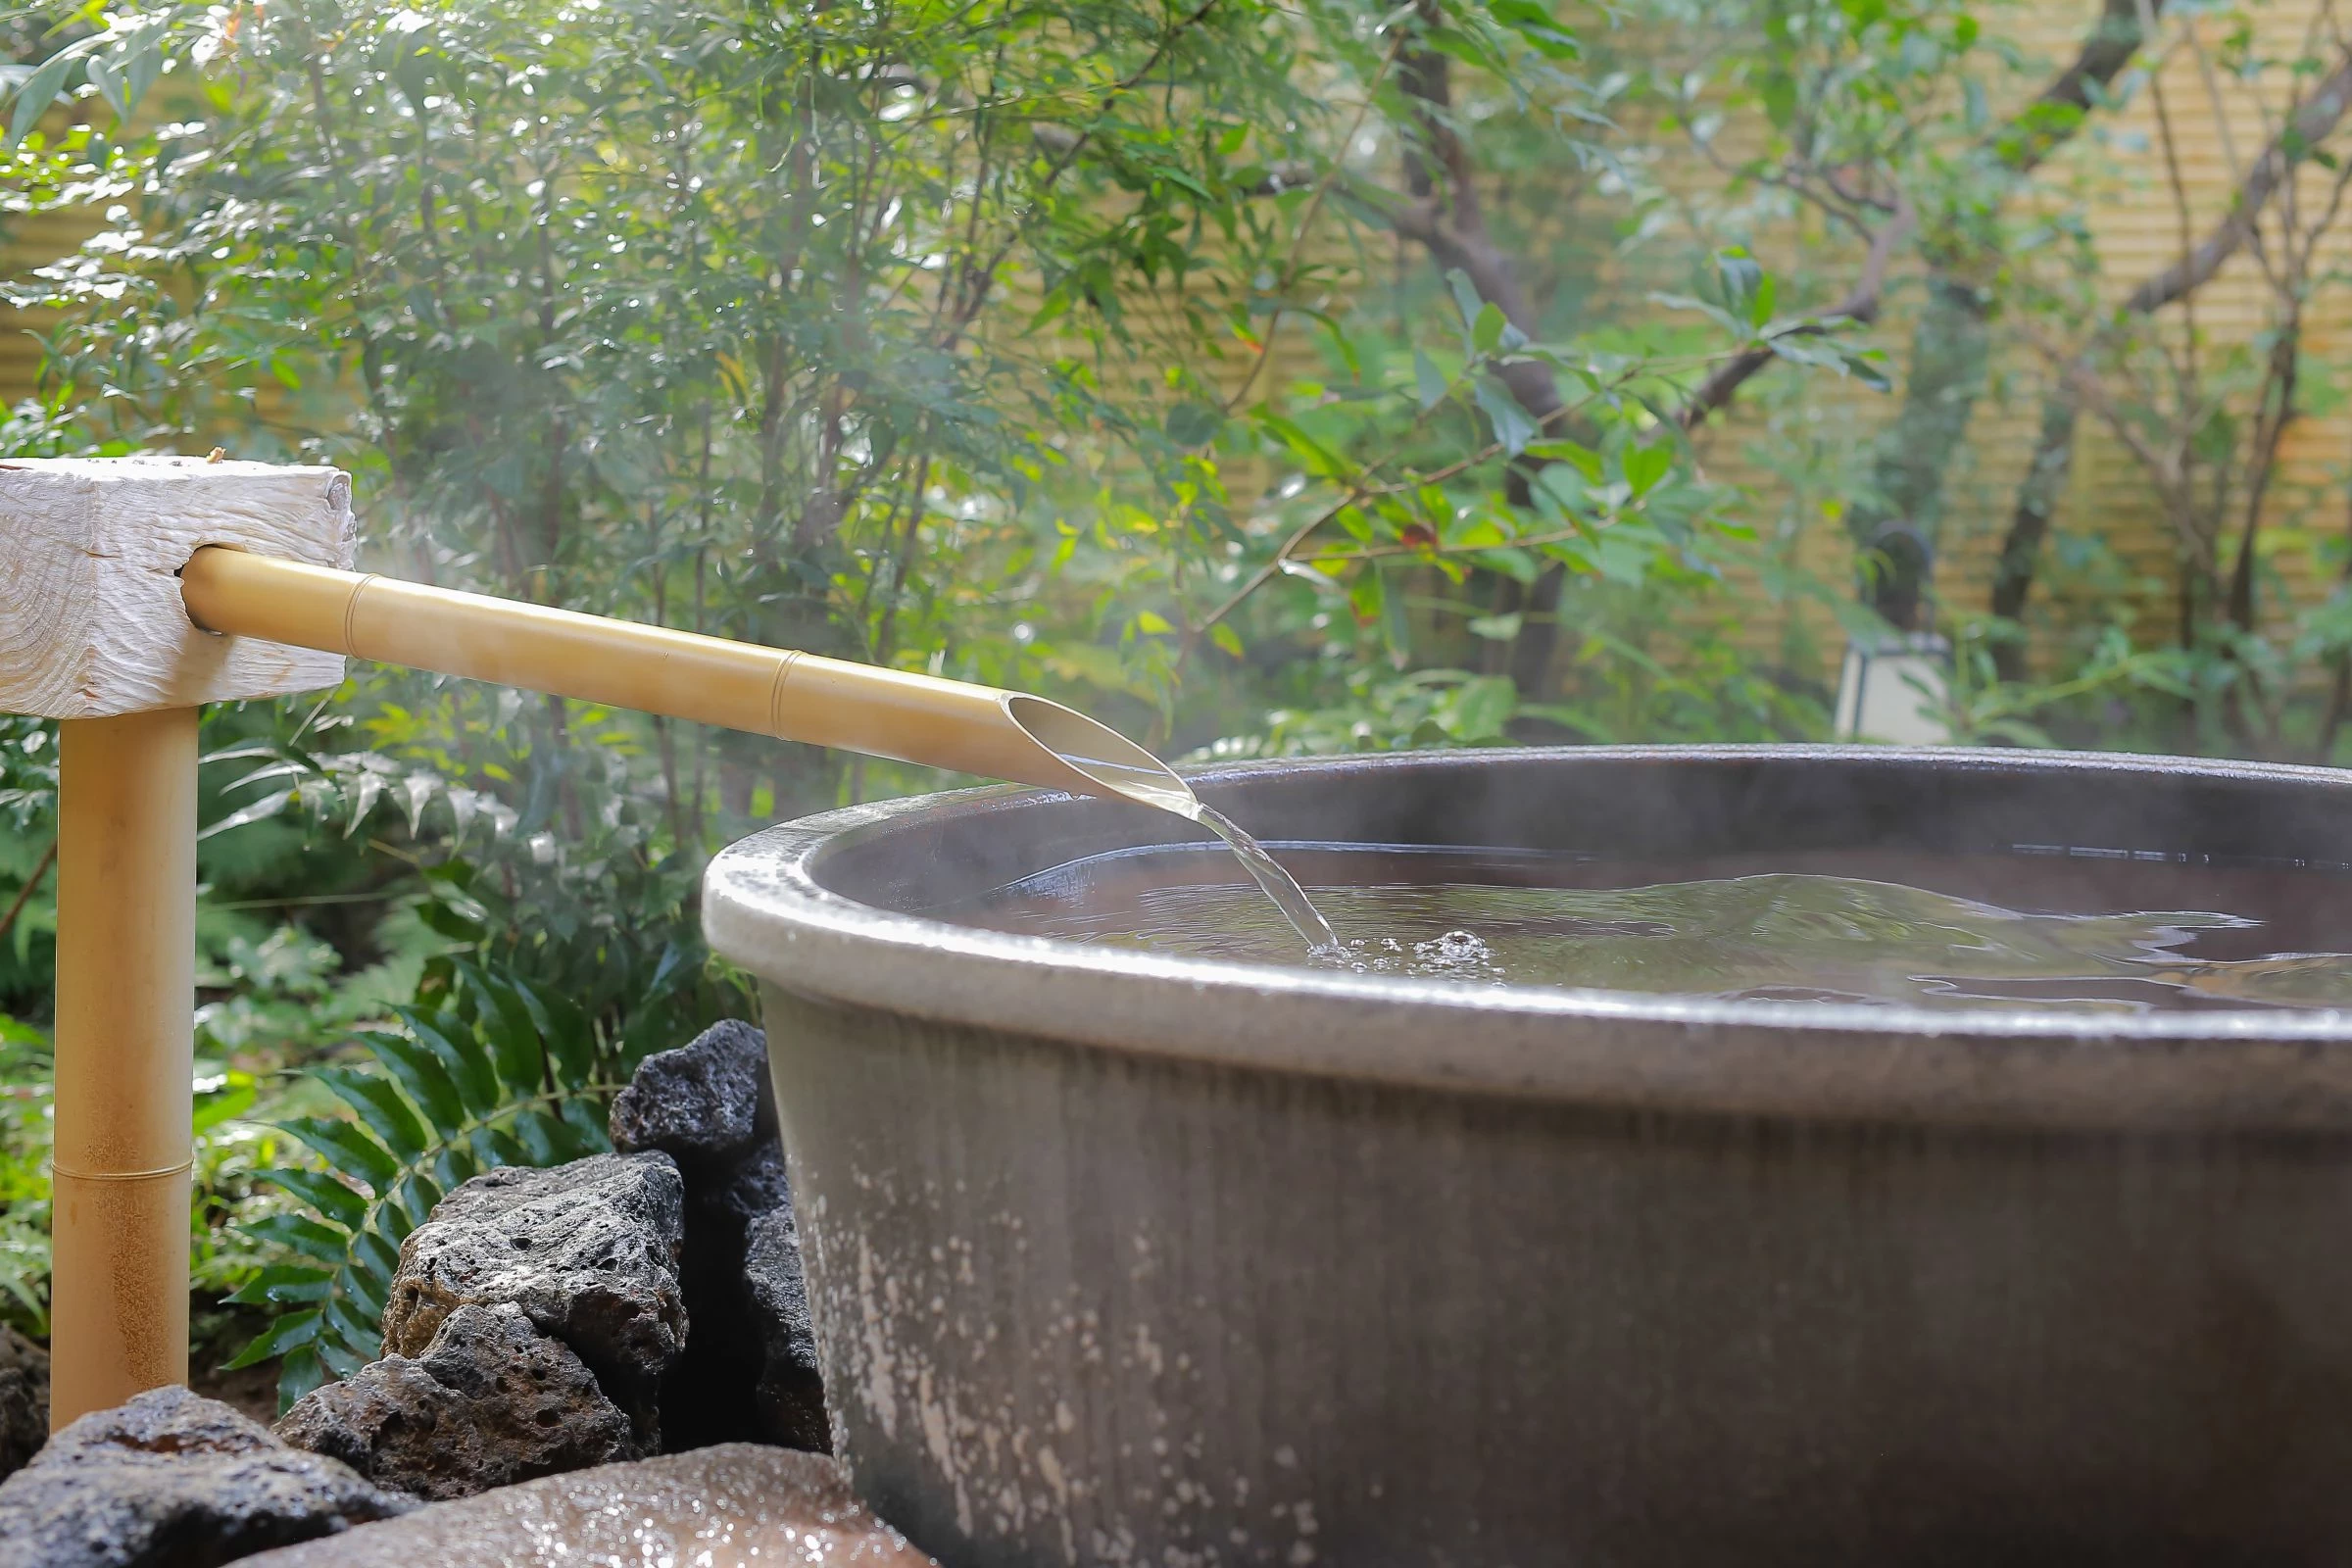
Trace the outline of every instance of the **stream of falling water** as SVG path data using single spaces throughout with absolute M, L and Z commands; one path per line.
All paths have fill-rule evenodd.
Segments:
M 1026 723 L 1024 728 L 1062 761 L 1118 796 L 1195 821 L 1220 837 L 1316 958 L 1332 958 L 1342 951 L 1338 936 L 1293 876 L 1252 836 L 1222 813 L 1200 803 L 1187 784 L 1153 757 L 1089 720 L 1079 718 L 1093 743 L 1083 751 L 1056 745 Z M 1049 710 L 1031 715 L 1035 720 L 1073 716 L 1032 700 L 1032 706 Z M 1012 710 L 1016 723 L 1023 720 L 1018 706 Z
M 1217 834 L 1240 859 L 1244 867 L 1316 956 L 1336 955 L 1342 949 L 1336 933 L 1297 881 L 1253 837 L 1219 811 L 1200 805 L 1193 819 Z

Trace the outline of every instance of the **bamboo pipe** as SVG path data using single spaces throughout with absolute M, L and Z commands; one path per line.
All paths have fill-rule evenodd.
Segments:
M 50 1430 L 152 1387 L 187 1381 L 198 710 L 181 708 L 62 722 L 57 913 L 53 1250 Z
M 973 774 L 1127 799 L 1195 819 L 1201 808 L 1187 785 L 1150 753 L 1070 709 L 1023 694 L 494 598 L 319 567 L 224 547 L 198 549 L 181 571 L 183 601 L 194 623 L 209 631 L 244 635 Z

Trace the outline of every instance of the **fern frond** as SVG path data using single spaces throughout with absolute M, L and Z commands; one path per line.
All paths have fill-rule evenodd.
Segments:
M 326 1169 L 261 1172 L 306 1205 L 312 1214 L 277 1214 L 240 1228 L 301 1260 L 265 1268 L 231 1300 L 285 1309 L 229 1365 L 249 1366 L 277 1357 L 281 1409 L 331 1376 L 343 1376 L 380 1353 L 381 1324 L 401 1243 L 452 1188 L 494 1164 L 556 1164 L 608 1149 L 601 1102 L 619 1086 L 599 1080 L 594 1036 L 584 1015 L 520 980 L 477 964 L 444 958 L 437 1006 L 397 1008 L 405 1032 L 361 1035 L 372 1065 L 324 1067 L 313 1074 L 350 1110 L 350 1118 L 295 1117 L 278 1125 L 320 1156 Z

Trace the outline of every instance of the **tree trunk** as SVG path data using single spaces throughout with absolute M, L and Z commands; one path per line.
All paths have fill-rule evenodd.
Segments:
M 2077 400 L 2060 383 L 2043 400 L 2038 434 L 2030 465 L 2018 488 L 2011 520 L 1998 561 L 1989 603 L 1990 613 L 2012 623 L 2021 621 L 2037 568 L 2039 554 L 2070 474 L 2080 409 Z M 2025 679 L 2026 648 L 2021 626 L 2016 636 L 1994 643 L 1992 654 L 1997 674 L 2006 682 Z
M 1870 489 L 1847 516 L 1856 547 L 1881 558 L 1866 596 L 1885 618 L 1902 630 L 1915 629 L 1930 581 L 1942 508 L 1945 473 L 1962 440 L 1985 378 L 1988 335 L 1984 302 L 1975 288 L 1939 276 L 1931 283 L 1927 304 L 1916 325 L 1903 408 L 1875 443 Z

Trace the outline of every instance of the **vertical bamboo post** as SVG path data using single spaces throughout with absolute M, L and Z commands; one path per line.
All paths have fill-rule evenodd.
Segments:
M 62 722 L 56 998 L 51 1428 L 157 1386 L 187 1381 L 197 742 L 197 709 L 175 708 Z

